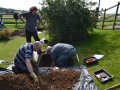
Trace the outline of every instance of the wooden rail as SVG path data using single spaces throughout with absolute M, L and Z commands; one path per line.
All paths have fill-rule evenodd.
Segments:
M 115 5 L 106 9 L 106 11 L 113 8 L 117 6 L 118 4 Z
M 102 12 L 104 11 L 104 14 L 102 24 L 102 30 L 103 28 L 105 25 L 104 26 L 105 19 L 115 16 L 114 19 L 113 28 L 112 28 L 114 31 L 114 28 L 116 24 L 115 25 L 117 16 L 120 15 L 119 13 L 118 15 L 118 10 L 119 8 L 120 2 L 117 2 L 119 3 L 111 7 L 104 10 L 99 11 Z M 116 13 L 113 15 L 106 17 L 105 14 L 106 16 L 106 11 L 111 9 L 115 7 L 117 6 Z
M 13 15 L 15 14 L 0 14 L 0 21 L 3 21 L 3 18 L 5 20 L 6 19 L 7 20 L 11 19 L 9 20 L 13 19 L 15 23 L 11 23 L 14 24 L 16 24 L 16 27 L 18 23 L 20 24 L 21 23 L 22 25 L 22 21 L 19 21 L 19 23 L 17 18 L 16 20 Z M 25 18 L 24 17 L 24 19 L 25 19 Z M 3 22 L 3 23 L 4 23 L 5 22 Z M 7 23 L 6 22 L 6 24 L 7 24 Z

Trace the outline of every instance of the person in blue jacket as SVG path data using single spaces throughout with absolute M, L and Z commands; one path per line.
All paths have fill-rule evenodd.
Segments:
M 50 54 L 52 62 L 51 66 L 55 66 L 62 67 L 68 66 L 68 59 L 69 59 L 76 54 L 76 50 L 75 47 L 72 46 L 72 45 L 64 43 L 59 43 L 55 44 L 55 45 L 51 47 L 52 46 L 48 46 L 46 49 L 47 54 Z

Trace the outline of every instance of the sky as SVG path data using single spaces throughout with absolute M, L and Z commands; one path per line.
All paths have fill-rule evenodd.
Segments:
M 0 7 L 9 8 L 20 10 L 30 10 L 28 9 L 32 6 L 36 6 L 40 8 L 41 7 L 40 4 L 37 4 L 43 0 L 0 0 Z M 100 0 L 100 11 L 102 7 L 103 9 L 108 8 L 114 5 L 118 4 L 119 0 Z M 109 10 L 105 13 L 115 13 L 116 9 L 116 6 L 114 9 L 110 10 Z M 91 9 L 93 9 L 98 6 L 99 0 L 85 0 L 88 1 L 97 2 L 97 5 L 96 6 Z
M 120 0 L 100 0 L 100 11 L 102 7 L 103 9 L 107 8 L 106 9 L 111 7 L 112 6 L 116 5 L 116 3 L 117 5 L 119 1 L 120 3 Z M 117 6 L 115 7 L 114 8 L 107 11 L 105 12 L 108 13 L 116 13 Z M 96 8 L 98 6 L 99 0 L 90 0 L 88 1 L 96 2 L 97 2 Z M 119 8 L 118 13 L 120 13 L 120 5 Z
M 42 0 L 0 0 L 0 7 L 9 8 L 20 10 L 29 10 L 29 9 L 31 6 L 35 6 L 40 7 L 40 4 L 37 4 Z

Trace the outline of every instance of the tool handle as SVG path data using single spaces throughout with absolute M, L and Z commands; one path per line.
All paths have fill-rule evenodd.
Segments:
M 80 61 L 77 53 L 76 55 L 79 66 L 80 69 Z
M 79 58 L 77 54 L 76 55 L 78 61 L 79 63 Z
M 112 90 L 112 89 L 120 86 L 120 84 L 117 84 L 111 87 L 106 89 L 107 90 Z

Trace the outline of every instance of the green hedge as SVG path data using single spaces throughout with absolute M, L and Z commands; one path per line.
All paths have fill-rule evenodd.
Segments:
M 3 29 L 1 30 L 0 31 L 0 40 L 7 39 L 9 38 L 12 32 L 7 29 Z
M 57 41 L 67 42 L 76 41 L 80 41 L 87 38 L 89 34 L 88 31 L 93 31 L 93 29 L 95 21 L 94 17 L 92 17 L 92 16 L 89 9 L 87 7 L 94 4 L 95 3 L 86 2 L 83 0 L 44 0 L 42 4 L 41 2 L 42 10 L 40 10 L 41 15 L 44 20 L 45 20 L 48 25 L 48 33 L 50 37 Z

